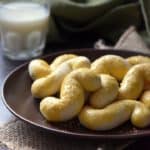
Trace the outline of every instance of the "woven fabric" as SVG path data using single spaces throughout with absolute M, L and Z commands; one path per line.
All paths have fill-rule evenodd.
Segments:
M 119 141 L 114 142 L 110 141 L 104 142 L 97 141 L 93 142 L 85 140 L 79 139 L 71 139 L 68 137 L 57 136 L 46 131 L 32 126 L 20 120 L 16 119 L 17 120 L 12 121 L 6 125 L 2 128 L 0 128 L 0 150 L 77 150 L 81 149 L 90 150 L 97 150 L 122 150 L 130 144 L 134 142 L 135 141 L 128 140 L 130 141 L 123 141 L 117 142 Z
M 117 49 L 121 49 L 135 51 L 137 52 L 150 53 L 150 50 L 145 43 L 141 37 L 136 30 L 136 28 L 132 26 L 128 28 L 122 35 L 114 47 L 106 45 L 102 39 L 101 41 L 101 39 L 96 42 L 95 44 L 95 48 L 100 49 L 107 49 L 109 48 L 114 49 L 112 48 Z

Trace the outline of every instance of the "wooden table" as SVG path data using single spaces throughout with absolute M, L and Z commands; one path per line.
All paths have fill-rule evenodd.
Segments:
M 0 90 L 2 90 L 2 85 L 4 80 L 8 73 L 14 69 L 14 68 L 23 63 L 25 62 L 23 61 L 21 62 L 8 60 L 7 58 L 3 57 L 1 49 L 0 50 Z M 101 141 L 99 141 L 98 139 L 97 141 L 81 139 L 70 139 L 66 140 L 63 141 L 67 141 L 62 144 L 64 144 L 63 149 L 65 150 L 65 145 L 68 145 L 69 141 L 71 142 L 71 140 L 77 140 L 77 145 L 76 149 L 82 149 L 97 150 L 101 150 L 98 148 L 100 144 L 101 146 Z M 140 149 L 147 150 L 145 149 L 150 149 L 150 146 L 149 137 L 147 137 L 145 138 L 139 139 L 133 144 L 127 148 L 125 149 L 128 150 L 132 150 L 136 149 L 136 150 Z M 12 119 L 15 117 L 7 110 L 2 102 L 1 98 L 0 100 L 0 124 L 4 124 L 8 122 Z M 53 47 L 52 45 L 50 49 L 49 47 L 48 50 L 44 52 L 46 54 L 51 52 L 58 51 L 58 48 L 61 47 L 62 47 L 62 45 L 58 46 L 58 44 L 56 48 L 55 44 Z M 87 45 L 86 41 L 85 43 L 82 43 L 82 47 L 85 47 L 86 44 L 86 47 L 92 47 L 92 44 L 90 43 Z M 75 44 L 70 47 L 71 49 L 71 47 L 75 48 L 80 46 L 76 44 Z M 63 44 L 63 49 L 69 48 L 69 46 L 64 46 Z M 64 137 L 59 137 L 58 141 L 59 140 L 60 140 Z M 73 149 L 73 147 L 70 147 L 70 149 Z M 105 142 L 106 141 L 102 141 L 103 142 Z M 58 143 L 59 145 L 59 142 Z

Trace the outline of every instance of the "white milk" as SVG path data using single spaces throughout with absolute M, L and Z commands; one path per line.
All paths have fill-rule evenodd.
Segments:
M 48 27 L 49 10 L 42 5 L 41 5 L 37 3 L 29 2 L 13 2 L 3 5 L 0 9 L 0 22 L 1 32 L 2 48 L 8 53 L 12 53 L 11 56 L 14 52 L 14 55 L 22 55 L 22 57 L 27 57 L 24 55 L 30 55 L 30 53 L 34 54 L 33 50 L 37 51 L 34 56 L 39 55 L 37 53 L 39 53 L 38 49 L 40 49 L 39 50 L 43 48 L 45 44 L 45 39 Z

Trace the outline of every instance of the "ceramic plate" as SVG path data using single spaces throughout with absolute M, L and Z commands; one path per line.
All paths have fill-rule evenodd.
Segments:
M 63 123 L 50 123 L 46 121 L 40 113 L 39 110 L 39 101 L 33 98 L 30 90 L 32 82 L 31 78 L 29 76 L 27 68 L 28 68 L 28 64 L 27 63 L 17 68 L 12 72 L 9 74 L 4 83 L 3 88 L 3 93 L 2 95 L 4 103 L 9 110 L 16 116 L 25 121 L 33 125 L 49 131 L 53 133 L 60 134 L 77 137 L 88 138 L 97 139 L 95 138 L 104 139 L 122 139 L 135 138 L 143 136 L 149 136 L 150 134 L 150 127 L 142 129 L 139 129 L 132 126 L 130 122 L 128 122 L 117 128 L 109 131 L 92 131 L 85 128 L 81 126 L 77 118 L 74 118 L 73 120 Z M 54 53 L 43 58 L 49 62 L 50 62 L 57 56 L 61 54 L 68 53 L 72 53 L 80 55 L 86 56 L 92 60 L 93 60 L 101 56 L 108 54 L 112 54 L 119 55 L 125 57 L 136 55 L 147 55 L 149 54 L 137 53 L 128 51 L 118 50 L 105 50 L 85 49 L 82 49 L 78 50 L 73 50 L 65 52 Z

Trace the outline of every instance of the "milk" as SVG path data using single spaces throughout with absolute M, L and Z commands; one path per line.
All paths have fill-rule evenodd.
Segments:
M 7 53 L 14 53 L 14 55 L 19 55 L 23 57 L 27 57 L 24 55 L 30 55 L 34 53 L 35 53 L 36 56 L 43 48 L 45 44 L 45 39 L 48 28 L 48 26 L 49 10 L 42 5 L 37 3 L 29 2 L 13 2 L 3 5 L 0 9 L 0 20 L 1 38 L 2 46 Z M 37 51 L 36 53 L 34 52 Z

